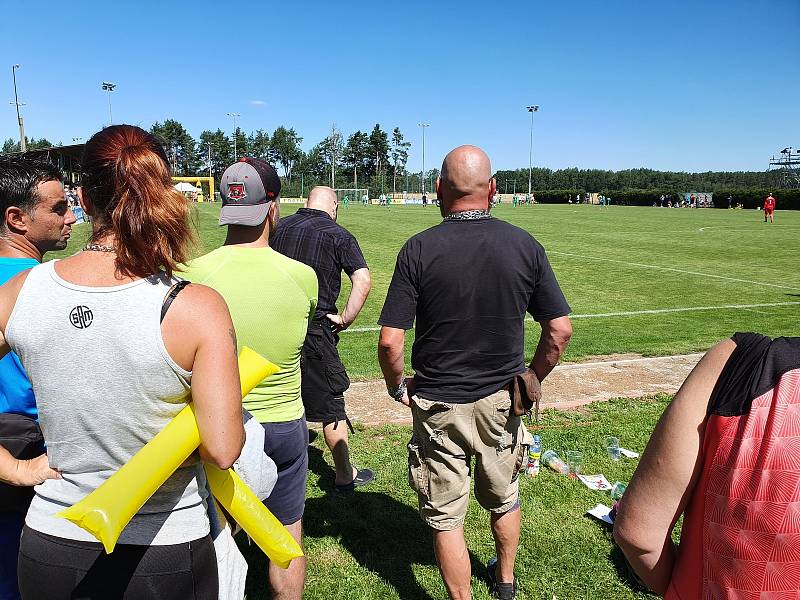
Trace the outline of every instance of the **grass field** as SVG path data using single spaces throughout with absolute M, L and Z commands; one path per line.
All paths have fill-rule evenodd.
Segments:
M 417 515 L 416 498 L 406 482 L 408 427 L 388 426 L 368 429 L 351 438 L 352 451 L 378 473 L 376 482 L 347 496 L 332 491 L 334 474 L 321 437 L 310 447 L 310 471 L 305 518 L 306 550 L 309 560 L 305 598 L 317 600 L 340 599 L 382 600 L 386 599 L 427 600 L 448 598 L 435 563 L 430 532 Z M 656 598 L 631 588 L 620 571 L 620 554 L 612 544 L 610 530 L 583 514 L 597 503 L 611 504 L 608 492 L 590 491 L 577 481 L 545 469 L 536 478 L 520 475 L 520 500 L 523 512 L 522 537 L 516 566 L 521 600 L 624 600 Z M 544 412 L 539 429 L 545 449 L 556 449 L 562 457 L 568 450 L 580 449 L 585 455 L 585 473 L 604 473 L 610 481 L 629 481 L 637 461 L 625 460 L 615 463 L 609 459 L 603 446 L 603 435 L 616 435 L 627 448 L 642 450 L 669 398 L 663 397 L 647 400 L 618 400 L 590 405 L 584 413 L 568 413 L 550 410 Z M 486 514 L 473 500 L 464 526 L 471 554 L 474 599 L 488 600 L 485 564 L 495 553 Z M 266 600 L 266 561 L 258 549 L 239 542 L 249 561 L 248 600 Z
M 515 208 L 502 206 L 493 213 L 529 231 L 543 243 L 574 312 L 575 334 L 565 359 L 624 352 L 658 355 L 701 350 L 737 330 L 756 330 L 772 335 L 800 335 L 800 275 L 798 269 L 800 213 L 778 213 L 776 225 L 766 225 L 757 211 L 689 210 L 583 206 L 542 206 Z M 408 427 L 365 428 L 350 440 L 354 457 L 379 475 L 375 483 L 348 496 L 334 493 L 330 458 L 320 438 L 312 444 L 305 525 L 308 561 L 307 599 L 439 599 L 447 596 L 435 564 L 430 533 L 416 515 L 416 500 L 406 481 L 406 444 L 411 435 Z M 524 518 L 517 570 L 521 600 L 654 599 L 630 587 L 620 572 L 620 560 L 607 529 L 582 514 L 598 502 L 609 503 L 608 494 L 588 490 L 578 482 L 545 470 L 536 478 L 521 477 L 521 499 Z M 357 236 L 372 270 L 374 289 L 361 316 L 339 345 L 344 361 L 355 378 L 378 377 L 375 324 L 389 283 L 397 251 L 409 236 L 440 221 L 436 208 L 355 206 L 341 212 L 340 222 Z M 669 398 L 663 396 L 652 399 L 620 400 L 590 405 L 579 412 L 546 411 L 539 426 L 544 449 L 584 451 L 586 473 L 604 473 L 610 481 L 629 481 L 637 461 L 610 462 L 602 446 L 603 435 L 616 435 L 625 447 L 641 451 Z M 472 557 L 474 598 L 488 599 L 484 565 L 494 552 L 486 515 L 472 500 L 465 528 Z M 248 600 L 267 599 L 265 559 L 259 550 L 239 540 L 249 562 Z M 202 253 L 220 245 L 224 232 L 215 225 L 219 204 L 196 207 Z M 67 252 L 74 252 L 85 240 L 88 226 L 78 226 Z M 530 354 L 538 327 L 527 323 Z M 297 207 L 283 205 L 284 216 Z
M 760 211 L 665 209 L 613 206 L 608 209 L 585 205 L 540 205 L 528 207 L 499 206 L 492 213 L 531 232 L 544 246 L 573 311 L 575 333 L 564 359 L 570 361 L 596 355 L 633 352 L 645 355 L 663 355 L 705 350 L 714 342 L 738 330 L 755 330 L 771 335 L 800 335 L 800 272 L 797 261 L 800 254 L 800 212 L 778 212 L 775 225 L 764 224 Z M 340 210 L 339 222 L 356 235 L 372 271 L 373 291 L 355 325 L 341 337 L 340 351 L 353 379 L 364 379 L 380 377 L 376 359 L 377 321 L 400 247 L 409 236 L 440 221 L 436 207 L 406 206 L 385 207 L 356 205 Z M 220 204 L 197 204 L 197 217 L 201 243 L 198 254 L 219 246 L 225 234 L 216 224 Z M 78 226 L 67 252 L 74 252 L 84 242 L 87 226 Z M 527 352 L 531 354 L 538 332 L 538 324 L 527 322 Z M 283 216 L 295 211 L 298 205 L 282 205 Z M 340 309 L 350 287 L 345 276 Z M 413 339 L 413 331 L 408 334 L 407 350 Z

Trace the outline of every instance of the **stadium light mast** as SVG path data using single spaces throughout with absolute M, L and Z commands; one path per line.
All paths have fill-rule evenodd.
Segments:
M 532 191 L 532 155 L 533 133 L 534 113 L 539 111 L 540 105 L 532 105 L 525 107 L 531 116 L 530 129 L 529 163 L 529 173 L 528 198 L 530 198 Z
M 20 146 L 21 152 L 27 152 L 27 145 L 25 137 L 23 120 L 20 114 L 20 106 L 24 106 L 26 103 L 20 103 L 18 97 L 15 73 L 16 69 L 20 68 L 20 64 L 14 64 L 12 67 L 12 74 L 14 91 L 15 101 L 9 104 L 14 104 L 16 108 L 17 118 L 20 136 Z
M 229 112 L 225 115 L 232 117 L 233 121 L 233 131 L 234 153 L 234 161 L 238 160 L 237 141 L 237 132 L 236 121 L 237 117 L 242 116 L 238 113 L 234 112 Z
M 113 125 L 112 103 L 111 98 L 111 94 L 116 88 L 117 84 L 105 81 L 103 81 L 101 87 L 102 90 L 108 92 L 109 116 L 109 125 Z
M 425 130 L 431 125 L 428 123 L 419 123 L 419 125 L 422 129 L 422 171 L 421 175 L 422 183 L 422 188 L 423 196 L 426 192 L 426 188 L 425 165 Z

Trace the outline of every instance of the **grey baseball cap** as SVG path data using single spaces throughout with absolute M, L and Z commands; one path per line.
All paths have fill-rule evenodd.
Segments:
M 237 225 L 256 226 L 262 224 L 267 217 L 271 203 L 279 198 L 281 186 L 280 179 L 275 169 L 265 161 L 253 158 L 243 158 L 226 169 L 222 176 L 220 187 L 222 206 L 218 225 Z

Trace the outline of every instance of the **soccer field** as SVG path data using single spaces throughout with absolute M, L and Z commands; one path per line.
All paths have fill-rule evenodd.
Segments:
M 677 209 L 613 206 L 607 209 L 588 205 L 540 205 L 523 207 L 499 206 L 492 213 L 531 232 L 544 246 L 573 311 L 574 335 L 564 359 L 568 361 L 615 353 L 639 353 L 645 355 L 668 355 L 707 349 L 712 343 L 737 331 L 755 330 L 770 335 L 800 335 L 800 272 L 797 262 L 800 251 L 800 212 L 778 212 L 774 225 L 764 224 L 762 213 L 753 210 Z M 340 352 L 354 380 L 380 377 L 376 358 L 377 320 L 388 288 L 397 252 L 408 237 L 441 221 L 437 207 L 407 206 L 386 207 L 351 205 L 348 209 L 340 208 L 339 222 L 357 237 L 372 271 L 373 290 L 357 322 L 341 337 Z M 225 231 L 216 225 L 220 204 L 198 204 L 196 211 L 201 244 L 197 255 L 221 245 Z M 76 251 L 84 241 L 89 226 L 78 226 L 66 254 Z M 535 321 L 526 323 L 528 356 L 532 353 L 539 328 Z M 350 286 L 345 276 L 339 306 L 343 307 Z M 293 213 L 299 205 L 283 204 L 282 215 Z M 409 332 L 407 350 L 414 334 Z

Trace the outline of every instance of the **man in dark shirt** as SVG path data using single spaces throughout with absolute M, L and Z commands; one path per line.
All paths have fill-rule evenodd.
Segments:
M 461 146 L 446 156 L 436 187 L 444 222 L 410 238 L 401 250 L 380 319 L 379 359 L 390 396 L 411 407 L 414 433 L 409 446 L 409 480 L 418 495 L 421 517 L 433 529 L 435 553 L 451 598 L 470 598 L 470 562 L 463 534 L 463 521 L 468 505 L 471 460 L 475 456 L 475 491 L 478 502 L 491 513 L 491 527 L 499 556 L 487 567 L 495 596 L 514 599 L 516 588 L 513 571 L 521 523 L 517 479 L 530 437 L 519 416 L 513 414 L 507 387 L 514 376 L 524 372 L 524 320 L 527 312 L 541 325 L 542 333 L 529 368 L 542 381 L 558 361 L 571 336 L 570 311 L 541 245 L 525 231 L 490 216 L 489 207 L 496 188 L 487 154 L 474 146 Z M 411 355 L 414 378 L 403 379 L 405 330 L 413 328 L 416 317 L 416 333 Z
M 347 427 L 351 425 L 345 413 L 344 394 L 350 382 L 337 350 L 339 334 L 353 323 L 364 304 L 371 288 L 370 273 L 357 241 L 351 233 L 336 223 L 338 204 L 336 193 L 331 188 L 322 186 L 311 189 L 305 208 L 299 209 L 294 215 L 281 219 L 271 242 L 276 251 L 312 267 L 317 275 L 319 287 L 317 309 L 305 340 L 301 356 L 301 391 L 307 421 L 322 423 L 325 440 L 331 451 L 336 469 L 335 484 L 336 491 L 350 491 L 373 480 L 375 475 L 371 470 L 355 468 L 350 461 Z M 351 280 L 352 288 L 344 310 L 339 314 L 336 305 L 340 291 L 342 270 Z

